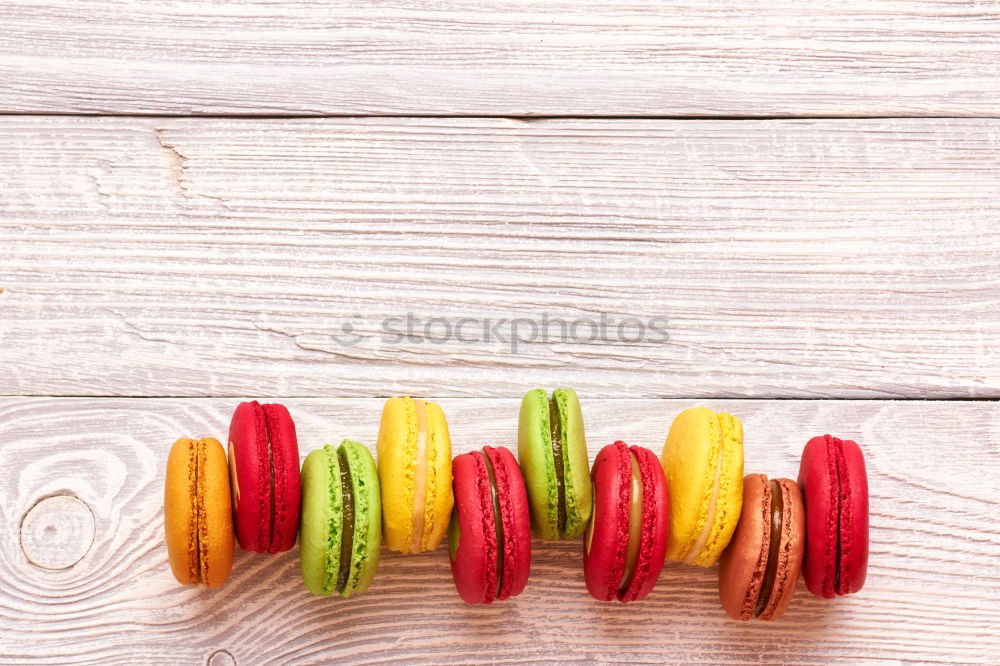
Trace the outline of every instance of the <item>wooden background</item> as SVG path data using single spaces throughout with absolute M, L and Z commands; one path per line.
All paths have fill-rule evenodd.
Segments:
M 57 664 L 407 662 L 996 663 L 1000 648 L 1000 57 L 1000 4 L 896 0 L 799 3 L 569 0 L 285 1 L 0 0 L 0 662 Z M 214 592 L 175 584 L 162 541 L 162 473 L 168 447 L 178 436 L 225 436 L 232 409 L 244 397 L 284 402 L 297 420 L 301 453 L 348 436 L 373 445 L 383 397 L 401 393 L 438 398 L 450 421 L 456 454 L 488 444 L 515 445 L 517 402 L 525 389 L 564 385 L 579 389 L 591 452 L 618 438 L 659 451 L 674 414 L 697 403 L 732 411 L 746 424 L 746 471 L 794 477 L 805 440 L 824 431 L 859 440 L 867 455 L 873 501 L 869 582 L 860 594 L 831 601 L 810 597 L 802 584 L 785 618 L 773 624 L 731 622 L 717 604 L 715 571 L 668 564 L 654 593 L 635 605 L 601 604 L 582 585 L 581 543 L 535 543 L 532 575 L 524 595 L 493 607 L 466 607 L 453 590 L 445 549 L 410 557 L 386 553 L 371 590 L 353 600 L 311 598 L 299 580 L 297 555 L 238 554 L 230 583 Z M 522 339 L 541 318 L 585 321 L 662 321 L 668 336 Z M 408 315 L 477 322 L 462 339 L 440 340 L 443 324 L 399 342 L 385 339 L 383 321 Z

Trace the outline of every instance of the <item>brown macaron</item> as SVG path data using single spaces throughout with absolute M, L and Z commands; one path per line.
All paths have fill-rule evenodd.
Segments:
M 798 484 L 788 478 L 770 480 L 763 474 L 750 474 L 744 478 L 741 516 L 730 543 L 722 555 L 719 568 L 719 591 L 721 604 L 729 616 L 738 620 L 748 620 L 755 617 L 764 620 L 780 619 L 791 599 L 801 570 L 804 552 L 805 522 L 804 504 Z

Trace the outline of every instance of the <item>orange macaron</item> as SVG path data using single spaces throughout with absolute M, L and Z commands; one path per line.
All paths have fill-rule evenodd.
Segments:
M 230 493 L 229 472 L 226 453 L 221 444 L 214 438 L 193 439 L 181 438 L 173 444 L 168 457 L 165 482 L 164 509 L 165 534 L 170 564 L 175 578 L 182 584 L 203 584 L 209 587 L 218 587 L 226 581 L 232 567 L 234 552 L 234 537 Z

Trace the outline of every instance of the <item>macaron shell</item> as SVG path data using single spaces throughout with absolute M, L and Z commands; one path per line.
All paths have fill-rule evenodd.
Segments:
M 743 492 L 742 480 L 743 474 L 743 434 L 742 423 L 731 414 L 720 412 L 717 416 L 721 429 L 723 457 L 720 468 L 719 483 L 713 526 L 709 538 L 700 555 L 693 560 L 695 566 L 710 567 L 716 563 L 729 542 L 738 522 L 741 513 Z
M 721 605 L 729 616 L 738 620 L 748 620 L 753 617 L 764 580 L 770 542 L 770 517 L 771 489 L 767 477 L 762 474 L 749 474 L 744 478 L 741 517 L 728 546 L 719 560 L 719 592 Z
M 211 588 L 221 586 L 228 577 L 232 567 L 235 547 L 233 530 L 227 456 L 222 444 L 213 438 L 207 438 L 200 441 L 204 449 L 204 457 L 200 472 L 200 488 L 203 499 L 200 521 L 201 575 L 203 584 Z
M 165 535 L 169 560 L 174 577 L 182 584 L 195 584 L 199 582 L 200 568 L 196 537 L 197 525 L 196 521 L 198 496 L 197 469 L 197 440 L 182 437 L 173 444 L 168 456 L 165 478 L 164 513 Z
M 837 461 L 840 466 L 840 532 L 841 566 L 837 593 L 841 595 L 855 593 L 862 588 L 866 579 L 869 550 L 869 504 L 867 476 L 863 453 L 856 442 L 849 440 L 841 440 L 842 457 Z
M 526 585 L 530 573 L 531 545 L 530 520 L 527 496 L 523 479 L 517 461 L 510 451 L 502 447 L 495 448 L 486 446 L 483 450 L 490 459 L 494 470 L 501 510 L 504 543 L 503 572 L 498 599 L 506 599 L 520 594 Z
M 650 592 L 656 584 L 665 559 L 666 548 L 669 531 L 669 500 L 665 477 L 661 466 L 653 451 L 633 445 L 629 450 L 634 454 L 639 466 L 643 489 L 642 516 L 642 539 L 635 571 L 631 582 L 627 590 L 619 594 L 619 599 L 624 602 L 634 601 L 642 598 Z
M 480 452 L 470 452 L 456 457 L 453 462 L 455 509 L 457 516 L 457 530 L 452 530 L 452 551 L 451 566 L 456 587 L 462 599 L 471 604 L 489 604 L 495 599 L 497 592 L 497 545 L 492 496 L 485 462 Z
M 452 488 L 452 460 L 450 434 L 443 411 L 436 403 L 426 402 L 428 429 L 428 477 L 426 487 L 424 531 L 421 542 L 423 550 L 436 550 L 446 536 L 454 500 Z
M 629 502 L 632 473 L 631 457 L 624 442 L 616 442 L 603 448 L 598 454 L 592 470 L 594 508 L 591 534 L 584 541 L 584 575 L 587 588 L 591 595 L 598 600 L 609 601 L 616 598 L 625 567 L 629 532 Z
M 534 534 L 541 539 L 556 540 L 560 538 L 558 527 L 558 491 L 551 446 L 549 399 L 545 390 L 535 389 L 525 393 L 520 408 L 518 426 L 518 459 L 526 485 L 531 512 L 531 527 Z
M 575 538 L 585 531 L 589 522 L 593 504 L 589 465 L 582 412 L 577 394 L 571 388 L 557 388 L 552 393 L 552 400 L 556 402 L 563 435 L 563 462 L 566 512 L 566 526 L 562 538 L 569 539 Z
M 276 553 L 290 550 L 295 544 L 299 526 L 299 516 L 301 492 L 298 443 L 294 422 L 286 407 L 280 404 L 261 404 L 271 451 L 271 461 L 270 465 L 273 470 L 273 489 L 274 523 L 272 533 L 269 537 L 267 552 Z
M 352 546 L 352 556 L 349 575 L 341 595 L 347 597 L 363 592 L 371 584 L 378 566 L 381 544 L 381 498 L 376 467 L 370 452 L 363 444 L 349 440 L 344 440 L 339 449 L 347 463 L 350 473 L 352 493 L 354 500 L 354 528 Z
M 781 540 L 778 552 L 779 559 L 776 570 L 771 596 L 758 618 L 764 620 L 775 620 L 781 618 L 792 599 L 801 570 L 804 552 L 805 520 L 804 504 L 798 484 L 789 479 L 781 478 L 776 480 L 782 492 L 782 523 Z
M 838 522 L 839 491 L 836 468 L 836 458 L 829 455 L 827 440 L 823 435 L 809 440 L 802 454 L 798 481 L 806 501 L 806 545 L 803 572 L 807 587 L 814 595 L 829 598 L 835 597 L 834 581 L 836 576 L 836 558 Z
M 378 468 L 383 514 L 383 540 L 388 550 L 409 553 L 413 529 L 413 510 L 415 490 L 414 471 L 418 431 L 416 409 L 412 403 L 414 399 L 407 397 L 390 397 L 383 407 L 377 443 Z
M 706 408 L 691 408 L 681 412 L 672 423 L 661 459 L 668 485 L 671 518 L 667 555 L 672 560 L 684 560 L 696 545 L 708 520 L 716 475 L 719 479 L 712 525 L 704 545 L 691 561 L 694 565 L 708 567 L 715 563 L 728 543 L 739 519 L 742 502 L 742 473 L 743 469 L 742 426 L 739 420 L 726 413 L 717 414 Z
M 661 458 L 670 493 L 671 523 L 667 554 L 670 559 L 681 560 L 691 548 L 702 531 L 707 515 L 706 496 L 711 495 L 719 451 L 720 441 L 717 418 L 708 408 L 692 408 L 682 411 L 672 422 Z
M 311 451 L 306 457 L 301 472 L 302 500 L 301 517 L 301 534 L 299 548 L 301 574 L 307 590 L 318 595 L 329 595 L 333 593 L 339 571 L 343 514 L 343 497 L 338 458 L 332 446 Z
M 240 403 L 234 412 L 229 431 L 229 451 L 234 519 L 237 540 L 243 551 L 266 552 L 269 546 L 271 493 L 270 486 L 270 462 L 267 446 L 267 427 L 262 406 L 255 401 Z

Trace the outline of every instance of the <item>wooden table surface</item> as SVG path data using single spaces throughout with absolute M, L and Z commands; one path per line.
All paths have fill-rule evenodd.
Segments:
M 540 0 L 235 1 L 0 0 L 0 663 L 156 664 L 567 662 L 636 663 L 997 663 L 1000 652 L 1000 138 L 1000 3 L 906 0 L 780 3 L 751 0 Z M 794 477 L 804 441 L 825 431 L 858 440 L 867 455 L 871 495 L 871 556 L 868 582 L 860 594 L 828 601 L 809 596 L 802 583 L 785 618 L 773 623 L 731 621 L 717 603 L 716 572 L 668 562 L 652 595 L 632 605 L 593 602 L 582 583 L 582 542 L 534 543 L 532 577 L 521 597 L 489 607 L 467 607 L 454 592 L 445 548 L 412 557 L 385 553 L 370 591 L 352 600 L 311 597 L 300 582 L 296 551 L 274 556 L 238 552 L 231 580 L 218 591 L 179 586 L 170 574 L 162 537 L 162 485 L 167 449 L 178 436 L 225 438 L 232 410 L 242 398 L 284 402 L 297 420 L 301 453 L 348 436 L 374 446 L 382 401 L 392 394 L 438 399 L 449 418 L 455 454 L 495 443 L 515 447 L 518 399 L 533 387 L 574 386 L 581 395 L 591 456 L 616 438 L 660 450 L 672 417 L 693 404 L 731 411 L 746 425 L 746 471 Z

